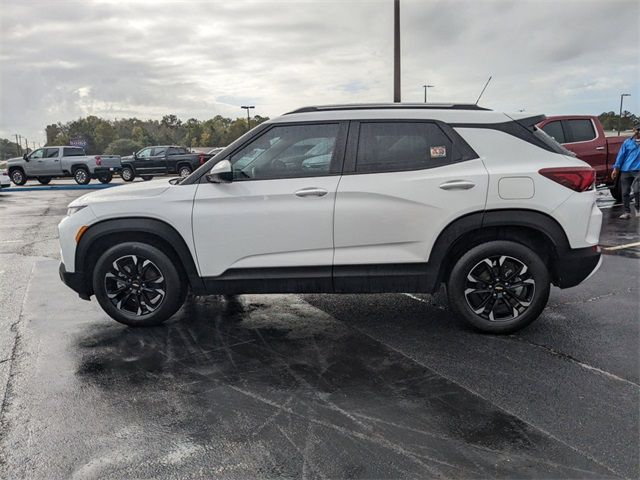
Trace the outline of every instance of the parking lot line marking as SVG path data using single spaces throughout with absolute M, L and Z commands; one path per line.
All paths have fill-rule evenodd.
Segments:
M 631 243 L 617 246 L 609 247 L 603 247 L 603 250 L 608 251 L 613 251 L 620 250 L 628 248 L 638 247 L 640 246 L 640 242 L 633 242 L 635 243 Z
M 0 241 L 0 243 L 19 243 L 24 241 L 22 240 L 2 240 L 4 241 Z

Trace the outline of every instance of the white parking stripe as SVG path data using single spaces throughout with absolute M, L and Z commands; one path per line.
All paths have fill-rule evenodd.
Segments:
M 628 248 L 636 247 L 640 247 L 640 242 L 635 242 L 633 243 L 616 246 L 610 247 L 603 247 L 603 250 L 610 251 L 620 250 Z

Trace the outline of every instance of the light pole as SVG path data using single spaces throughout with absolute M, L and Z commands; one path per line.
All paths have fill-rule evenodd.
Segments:
M 401 70 L 400 47 L 400 7 L 399 0 L 394 0 L 394 103 L 398 103 L 401 102 Z
M 248 130 L 250 130 L 250 109 L 254 109 L 256 107 L 254 106 L 241 106 L 242 109 L 246 109 L 247 113 L 247 118 Z
M 424 91 L 424 103 L 427 103 L 427 90 L 428 88 L 432 88 L 436 87 L 434 85 L 430 85 L 426 84 L 427 85 L 423 85 Z
M 620 116 L 618 124 L 618 136 L 620 136 L 621 132 L 622 117 L 622 113 L 623 99 L 625 96 L 631 96 L 630 94 L 626 93 L 622 93 L 620 97 L 620 112 L 619 114 Z

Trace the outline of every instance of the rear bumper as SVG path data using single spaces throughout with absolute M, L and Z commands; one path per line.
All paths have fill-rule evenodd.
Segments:
M 602 260 L 601 252 L 598 246 L 570 250 L 560 256 L 555 263 L 556 285 L 561 288 L 569 288 L 579 284 L 588 278 L 597 271 L 601 264 Z
M 88 291 L 83 272 L 68 272 L 66 271 L 64 263 L 60 263 L 59 270 L 59 274 L 61 279 L 63 283 L 76 292 L 82 299 L 89 300 L 90 298 L 89 291 Z

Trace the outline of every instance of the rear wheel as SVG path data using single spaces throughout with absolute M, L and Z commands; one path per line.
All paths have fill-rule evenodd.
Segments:
M 130 167 L 128 166 L 124 166 L 126 167 L 123 167 L 121 172 L 121 176 L 124 181 L 129 182 L 133 181 L 135 178 L 135 174 L 134 170 Z
M 37 179 L 40 184 L 45 185 L 49 184 L 52 178 L 50 177 L 38 177 Z
M 616 201 L 617 202 L 621 202 L 622 200 L 622 193 L 620 185 L 620 181 L 618 177 L 615 183 L 615 185 L 609 188 L 610 192 L 612 196 Z
M 142 175 L 141 178 L 145 181 L 149 181 L 153 179 L 153 176 L 151 175 Z
M 107 174 L 102 174 L 97 177 L 101 184 L 107 184 L 111 182 L 113 178 L 113 175 L 110 173 L 105 173 Z
M 97 300 L 108 315 L 118 322 L 134 327 L 159 325 L 173 315 L 183 305 L 187 291 L 186 285 L 182 281 L 177 267 L 167 255 L 156 247 L 140 242 L 125 242 L 110 248 L 98 259 L 93 274 L 93 287 Z
M 27 178 L 23 171 L 21 169 L 17 168 L 18 169 L 11 170 L 10 174 L 11 180 L 15 185 L 20 186 L 25 184 L 27 180 Z
M 550 278 L 547 267 L 539 255 L 526 246 L 510 241 L 491 241 L 472 248 L 455 263 L 447 283 L 447 292 L 451 309 L 473 327 L 483 332 L 501 334 L 512 333 L 525 327 L 538 317 L 547 304 L 550 287 Z
M 85 185 L 89 183 L 91 180 L 91 178 L 87 169 L 83 167 L 80 167 L 75 170 L 74 174 L 74 178 L 77 184 L 81 185 Z

